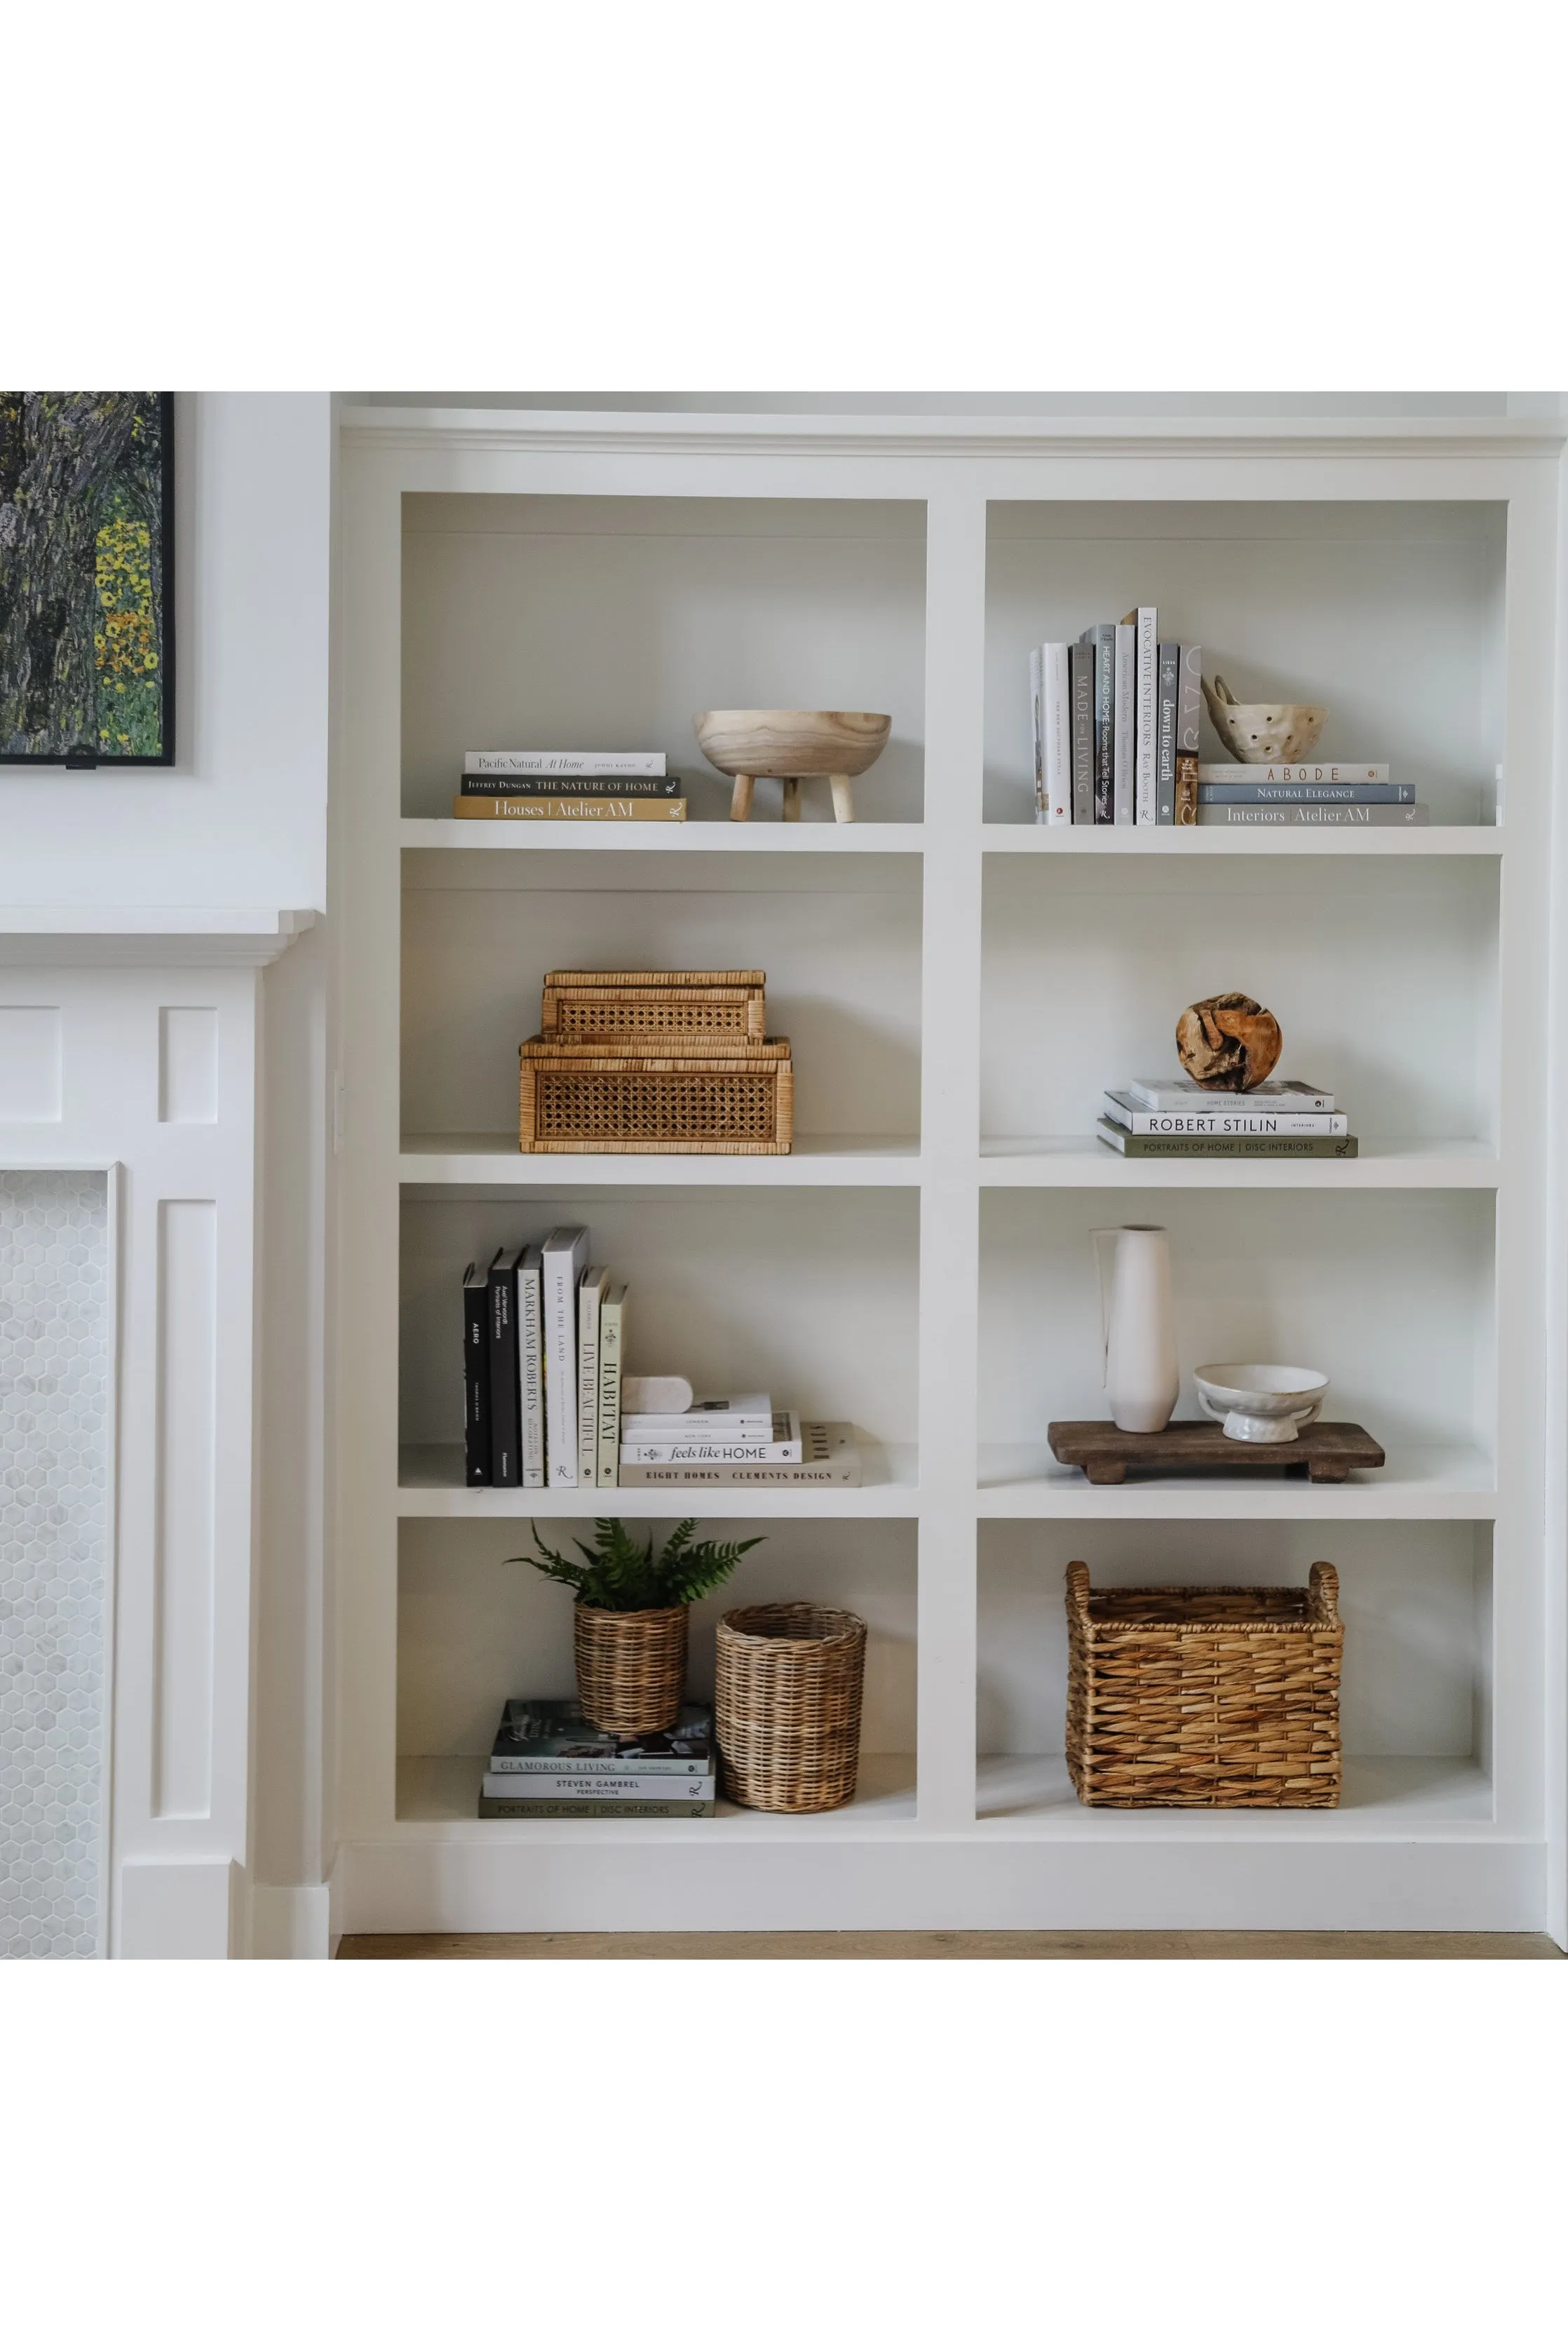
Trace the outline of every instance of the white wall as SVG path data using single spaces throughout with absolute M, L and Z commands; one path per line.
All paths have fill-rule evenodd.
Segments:
M 333 416 L 329 393 L 176 395 L 176 755 L 174 768 L 84 772 L 0 767 L 1 900 L 10 904 L 324 907 L 329 688 L 329 616 Z

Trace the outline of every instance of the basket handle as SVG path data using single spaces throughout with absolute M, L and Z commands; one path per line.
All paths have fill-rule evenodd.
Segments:
M 1315 1614 L 1323 1622 L 1335 1625 L 1339 1620 L 1338 1612 L 1339 1580 L 1336 1569 L 1332 1563 L 1321 1561 L 1312 1563 L 1310 1571 L 1309 1587 L 1312 1599 Z
M 1069 1563 L 1066 1573 L 1067 1599 L 1070 1609 L 1080 1614 L 1087 1613 L 1091 1588 L 1090 1571 L 1085 1562 L 1074 1561 Z

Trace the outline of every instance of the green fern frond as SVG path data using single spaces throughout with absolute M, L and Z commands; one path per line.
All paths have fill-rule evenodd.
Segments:
M 744 1555 L 765 1538 L 720 1544 L 692 1541 L 697 1521 L 688 1519 L 674 1528 L 655 1558 L 653 1532 L 639 1545 L 618 1518 L 595 1520 L 592 1545 L 573 1538 L 580 1563 L 546 1545 L 530 1521 L 536 1555 L 510 1560 L 506 1563 L 531 1565 L 549 1579 L 573 1588 L 581 1604 L 618 1612 L 686 1604 L 706 1595 L 726 1581 Z

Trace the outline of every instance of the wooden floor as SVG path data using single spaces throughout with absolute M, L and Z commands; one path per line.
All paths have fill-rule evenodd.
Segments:
M 1548 1936 L 1530 1933 L 1291 1933 L 1214 1931 L 1144 1933 L 997 1931 L 844 1932 L 591 1934 L 588 1933 L 364 1935 L 343 1937 L 336 1957 L 342 1959 L 1561 1959 L 1566 1956 Z

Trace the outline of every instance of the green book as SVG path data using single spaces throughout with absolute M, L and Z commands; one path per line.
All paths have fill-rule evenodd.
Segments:
M 670 1801 L 574 1799 L 562 1801 L 533 1801 L 479 1796 L 477 1816 L 481 1819 L 677 1818 L 711 1818 L 716 1813 L 716 1803 Z
M 1215 1136 L 1133 1134 L 1104 1118 L 1098 1119 L 1095 1130 L 1101 1141 L 1124 1156 L 1173 1158 L 1228 1156 L 1269 1159 L 1352 1159 L 1358 1156 L 1358 1139 L 1353 1135 L 1273 1135 L 1248 1134 Z

